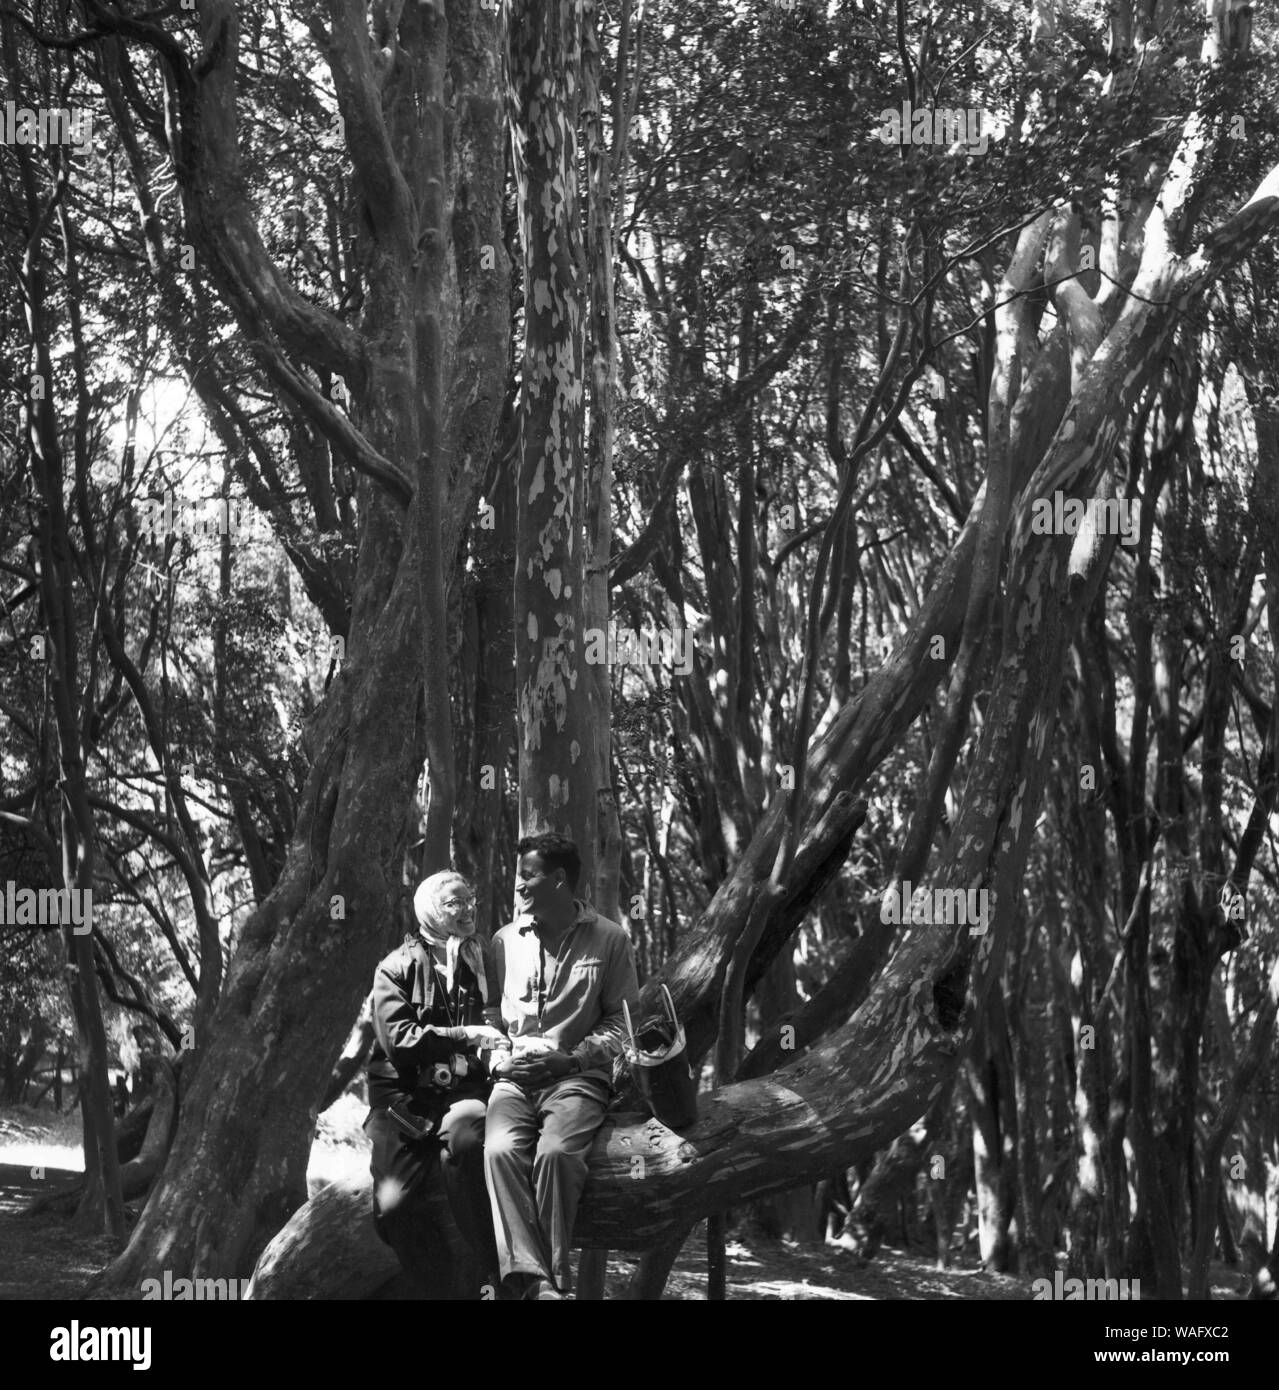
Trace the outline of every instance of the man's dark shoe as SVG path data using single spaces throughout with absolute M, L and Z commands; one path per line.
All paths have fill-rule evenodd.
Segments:
M 500 1296 L 507 1300 L 523 1300 L 532 1297 L 539 1280 L 538 1276 L 522 1272 L 514 1272 L 503 1277 L 499 1289 Z

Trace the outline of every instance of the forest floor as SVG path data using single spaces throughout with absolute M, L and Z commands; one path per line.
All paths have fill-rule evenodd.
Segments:
M 78 1114 L 10 1106 L 0 1116 L 0 1300 L 74 1299 L 87 1280 L 111 1258 L 108 1238 L 77 1233 L 66 1216 L 24 1214 L 31 1199 L 74 1181 L 82 1170 Z M 841 1247 L 738 1235 L 727 1244 L 727 1294 L 731 1300 L 1028 1300 L 1033 1296 L 1030 1278 L 985 1272 L 969 1258 L 942 1271 L 930 1255 L 885 1247 L 868 1263 Z M 322 1116 L 307 1178 L 312 1193 L 351 1167 L 367 1165 L 367 1145 L 360 1128 L 365 1110 L 355 1096 L 347 1095 Z M 705 1223 L 693 1230 L 671 1274 L 664 1297 L 669 1300 L 703 1300 L 706 1288 Z M 607 1294 L 619 1296 L 635 1263 L 631 1257 L 614 1255 L 608 1261 Z M 1214 1270 L 1213 1299 L 1239 1298 L 1240 1273 L 1221 1266 Z M 137 1219 L 138 1203 L 129 1205 L 130 1221 Z

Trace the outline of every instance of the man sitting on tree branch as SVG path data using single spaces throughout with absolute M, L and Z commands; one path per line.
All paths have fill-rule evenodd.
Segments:
M 516 893 L 521 915 L 494 936 L 497 988 L 513 1053 L 493 1066 L 495 1082 L 486 1118 L 485 1165 L 504 1286 L 519 1298 L 559 1300 L 572 1288 L 571 1252 L 573 1224 L 586 1177 L 588 1154 L 609 1102 L 613 1062 L 624 1040 L 623 1001 L 635 1009 L 639 993 L 633 952 L 627 931 L 574 897 L 582 864 L 573 840 L 544 833 L 519 840 Z

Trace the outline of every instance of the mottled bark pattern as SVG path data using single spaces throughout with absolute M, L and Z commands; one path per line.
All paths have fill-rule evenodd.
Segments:
M 597 767 L 596 732 L 583 639 L 586 590 L 585 481 L 585 268 L 577 173 L 583 18 L 581 0 L 517 0 L 510 6 L 508 56 L 512 144 L 524 258 L 525 325 L 514 620 L 520 756 L 520 826 L 525 833 L 553 829 L 576 839 L 583 856 L 582 887 L 593 884 Z

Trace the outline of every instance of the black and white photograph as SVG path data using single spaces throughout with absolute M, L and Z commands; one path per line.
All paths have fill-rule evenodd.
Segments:
M 500 1309 L 445 1335 L 323 1305 L 569 1301 L 837 1302 L 894 1373 L 974 1340 L 1023 1374 L 1141 1363 L 1262 1369 L 1279 1273 L 1279 10 L 1237 0 L 0 0 L 0 1315 L 6 1372 L 277 1374 L 410 1373 L 423 1353 L 523 1369 Z M 724 1337 L 650 1357 L 657 1376 L 754 1353 Z

